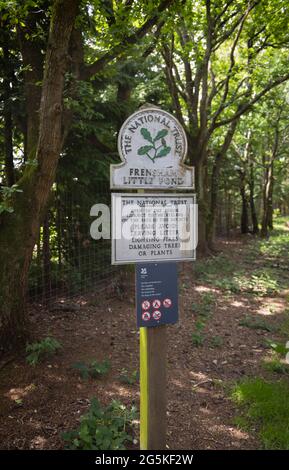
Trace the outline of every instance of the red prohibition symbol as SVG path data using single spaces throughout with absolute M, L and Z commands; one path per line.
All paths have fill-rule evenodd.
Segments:
M 171 307 L 172 303 L 172 300 L 170 298 L 166 298 L 165 300 L 164 298 L 163 305 L 166 309 L 167 308 Z
M 142 316 L 143 321 L 149 321 L 151 317 L 150 313 L 146 311 L 146 312 L 143 313 Z
M 142 309 L 144 310 L 148 310 L 150 307 L 150 302 L 147 300 L 146 300 L 142 302 Z
M 153 308 L 158 309 L 161 305 L 161 301 L 157 299 L 155 299 L 155 301 L 154 299 L 152 303 L 153 307 Z
M 154 316 L 152 317 L 156 320 L 159 320 L 161 317 L 161 312 L 157 310 L 155 311 L 154 311 L 152 315 Z

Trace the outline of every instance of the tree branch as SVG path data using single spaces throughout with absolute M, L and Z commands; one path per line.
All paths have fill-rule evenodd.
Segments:
M 103 69 L 105 65 L 106 65 L 121 53 L 127 47 L 133 45 L 146 35 L 147 32 L 156 24 L 157 24 L 161 13 L 165 10 L 172 4 L 174 0 L 162 0 L 154 15 L 146 20 L 144 24 L 140 28 L 130 35 L 123 39 L 122 43 L 115 46 L 92 64 L 83 67 L 81 74 L 80 79 L 84 80 L 88 80 L 97 73 Z
M 256 4 L 256 3 L 251 6 L 249 6 L 245 12 L 241 21 L 235 38 L 232 45 L 230 53 L 230 66 L 224 84 L 224 90 L 222 98 L 219 106 L 213 116 L 212 121 L 211 127 L 214 128 L 214 124 L 221 113 L 224 107 L 229 91 L 230 86 L 230 82 L 233 72 L 235 65 L 235 51 L 241 35 L 245 22 L 249 14 Z
M 215 123 L 214 128 L 215 129 L 224 125 L 226 125 L 230 123 L 235 119 L 239 117 L 245 113 L 267 93 L 271 90 L 275 88 L 277 86 L 283 83 L 289 79 L 289 73 L 287 73 L 287 74 L 273 81 L 271 81 L 264 87 L 262 91 L 257 94 L 252 100 L 240 106 L 234 115 L 229 118 L 221 120 L 221 121 Z

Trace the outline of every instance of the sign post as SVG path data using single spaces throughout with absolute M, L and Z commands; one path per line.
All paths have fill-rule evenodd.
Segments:
M 167 342 L 167 328 L 165 324 L 157 327 L 141 327 L 140 330 L 140 450 L 164 450 L 166 443 L 166 417 L 167 399 L 166 388 Z
M 166 437 L 166 370 L 167 348 L 167 324 L 178 322 L 177 270 L 177 263 L 156 263 L 137 264 L 136 268 L 136 296 L 137 324 L 140 328 L 140 395 L 141 399 L 140 416 L 141 427 L 140 431 L 140 447 L 142 451 L 148 449 L 155 450 L 165 449 Z
M 117 165 L 111 165 L 111 189 L 132 190 L 137 189 L 139 193 L 112 193 L 112 264 L 136 263 L 136 300 L 137 324 L 140 329 L 140 449 L 145 450 L 161 450 L 166 448 L 166 416 L 167 324 L 176 322 L 178 318 L 177 269 L 176 261 L 195 260 L 196 234 L 196 211 L 195 196 L 191 194 L 166 194 L 159 191 L 193 190 L 194 186 L 194 169 L 184 164 L 187 148 L 186 132 L 174 116 L 156 107 L 151 106 L 142 108 L 130 116 L 121 127 L 118 138 L 118 149 L 122 162 Z

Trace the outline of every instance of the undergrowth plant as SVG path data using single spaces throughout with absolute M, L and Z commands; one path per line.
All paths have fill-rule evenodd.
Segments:
M 214 348 L 219 348 L 223 346 L 223 338 L 221 336 L 215 335 L 217 336 L 212 337 L 210 342 L 210 346 Z
M 289 374 L 289 364 L 287 364 L 285 360 L 287 353 L 288 355 L 289 349 L 286 342 L 286 345 L 280 342 L 269 340 L 267 340 L 266 344 L 271 350 L 271 356 L 267 358 L 263 361 L 263 365 L 265 369 L 275 373 L 282 374 Z
M 209 292 L 204 292 L 206 293 L 203 293 L 199 302 L 197 304 L 196 302 L 192 303 L 192 308 L 194 313 L 203 317 L 208 317 L 213 313 L 215 305 L 215 298 L 213 293 Z
M 251 329 L 262 330 L 269 332 L 272 332 L 276 330 L 274 326 L 269 324 L 268 322 L 261 318 L 252 318 L 248 316 L 246 316 L 246 317 L 240 320 L 239 323 L 240 326 L 243 326 Z
M 205 337 L 203 333 L 202 335 L 202 332 L 205 326 L 205 324 L 203 321 L 198 320 L 195 324 L 196 331 L 193 332 L 191 336 L 192 342 L 195 347 L 199 347 L 203 345 L 205 340 Z
M 124 450 L 126 444 L 132 441 L 132 427 L 133 421 L 137 419 L 136 407 L 132 407 L 129 411 L 123 404 L 115 400 L 108 406 L 103 408 L 100 404 L 97 399 L 93 398 L 91 402 L 91 406 L 86 414 L 82 416 L 79 429 L 64 433 L 63 437 L 69 449 L 84 450 Z
M 29 344 L 28 343 L 26 347 L 26 351 L 28 354 L 26 357 L 26 359 L 29 364 L 34 366 L 47 357 L 54 354 L 62 347 L 59 341 L 52 337 L 47 337 L 43 339 L 43 340 Z
M 199 347 L 203 345 L 205 340 L 205 336 L 202 332 L 208 320 L 214 311 L 215 303 L 215 298 L 213 293 L 209 292 L 202 293 L 199 303 L 193 303 L 192 305 L 193 313 L 199 316 L 195 324 L 195 330 L 191 336 L 193 345 L 196 347 Z
M 139 379 L 139 374 L 137 370 L 132 371 L 131 373 L 126 369 L 122 369 L 120 374 L 119 377 L 120 382 L 125 384 L 132 385 L 136 383 Z
M 83 362 L 78 362 L 72 365 L 73 368 L 78 370 L 82 378 L 86 380 L 91 377 L 92 378 L 98 378 L 106 374 L 107 374 L 110 369 L 111 365 L 109 360 L 105 360 L 101 362 L 94 360 L 87 364 Z

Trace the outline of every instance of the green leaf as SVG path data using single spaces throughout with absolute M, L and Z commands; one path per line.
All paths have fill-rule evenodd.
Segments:
M 160 131 L 159 131 L 154 139 L 154 143 L 155 142 L 160 139 L 164 137 L 168 134 L 168 130 L 164 129 Z
M 146 145 L 148 146 L 144 146 L 139 148 L 137 153 L 139 154 L 137 155 L 144 155 L 150 151 L 153 147 L 154 146 Z
M 166 148 L 162 148 L 156 156 L 155 158 L 158 158 L 166 156 L 170 151 L 171 149 L 171 147 L 164 147 Z
M 141 128 L 141 131 L 140 131 L 145 140 L 147 140 L 152 143 L 153 141 L 152 137 L 149 131 L 145 128 Z

